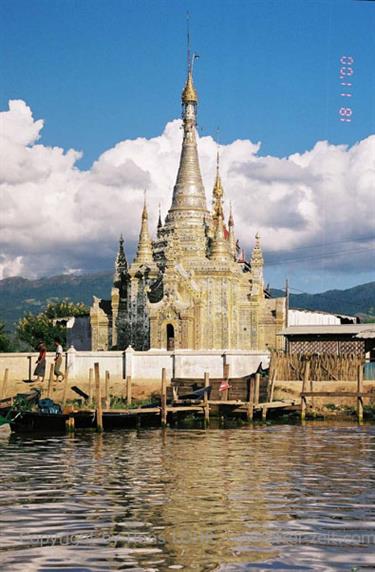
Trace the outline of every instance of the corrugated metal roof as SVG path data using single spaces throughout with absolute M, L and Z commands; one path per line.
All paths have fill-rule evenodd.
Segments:
M 357 338 L 366 339 L 370 339 L 375 338 L 375 323 L 374 326 L 367 329 L 358 333 L 355 337 Z
M 329 325 L 317 325 L 295 326 L 288 327 L 282 330 L 278 335 L 292 336 L 295 335 L 313 335 L 326 334 L 357 335 L 365 331 L 375 332 L 375 325 L 367 323 L 363 324 L 351 324 Z

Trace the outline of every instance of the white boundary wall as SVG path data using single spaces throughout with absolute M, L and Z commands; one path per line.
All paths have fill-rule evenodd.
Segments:
M 87 380 L 89 369 L 93 367 L 95 362 L 99 362 L 101 372 L 108 370 L 113 380 L 121 380 L 130 375 L 134 381 L 143 381 L 159 380 L 162 368 L 166 368 L 168 377 L 191 378 L 203 378 L 204 372 L 208 370 L 210 377 L 219 378 L 223 375 L 223 366 L 227 363 L 230 367 L 230 377 L 240 377 L 255 372 L 261 362 L 264 368 L 269 364 L 269 352 L 264 352 L 240 350 L 217 350 L 207 351 L 177 350 L 173 352 L 162 350 L 150 350 L 146 352 L 134 351 L 131 347 L 124 351 L 100 351 L 96 352 L 86 351 L 77 351 L 72 347 L 66 353 L 70 381 L 76 381 Z M 31 356 L 31 374 L 34 370 L 37 354 L 25 353 L 0 353 L 0 380 L 6 368 L 9 368 L 9 380 L 20 381 L 29 377 L 29 359 Z M 48 377 L 49 365 L 53 361 L 54 353 L 47 353 L 47 360 L 46 377 Z

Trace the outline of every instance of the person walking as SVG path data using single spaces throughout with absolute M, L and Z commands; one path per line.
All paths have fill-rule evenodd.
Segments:
M 60 382 L 64 380 L 64 375 L 61 370 L 62 363 L 63 359 L 63 349 L 61 344 L 61 340 L 59 337 L 55 337 L 54 342 L 56 349 L 55 357 L 54 362 L 55 362 L 54 367 L 54 374 L 56 377 L 56 381 Z
M 36 376 L 35 382 L 42 382 L 44 381 L 46 366 L 46 348 L 45 344 L 42 341 L 38 343 L 37 349 L 39 353 L 36 363 L 36 367 L 34 371 L 34 376 Z

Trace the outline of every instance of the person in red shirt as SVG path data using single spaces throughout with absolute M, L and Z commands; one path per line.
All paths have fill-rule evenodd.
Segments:
M 37 347 L 39 354 L 36 363 L 36 367 L 34 371 L 34 376 L 36 376 L 36 379 L 34 381 L 38 382 L 39 381 L 43 382 L 44 381 L 46 366 L 46 347 L 44 343 L 45 342 L 40 342 Z

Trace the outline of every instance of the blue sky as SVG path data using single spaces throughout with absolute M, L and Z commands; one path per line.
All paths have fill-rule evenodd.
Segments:
M 220 144 L 227 145 L 238 139 L 262 143 L 258 155 L 282 157 L 312 149 L 318 140 L 327 140 L 333 144 L 352 145 L 375 133 L 375 2 L 348 0 L 235 0 L 229 1 L 31 0 L 0 0 L 0 109 L 5 110 L 9 99 L 22 99 L 31 109 L 34 117 L 45 121 L 40 141 L 43 145 L 83 151 L 83 158 L 77 158 L 76 167 L 85 171 L 105 151 L 125 139 L 157 137 L 162 133 L 167 122 L 180 116 L 180 94 L 186 73 L 186 12 L 190 12 L 192 47 L 200 56 L 195 68 L 195 79 L 200 98 L 199 115 L 200 136 L 216 136 L 218 127 Z M 283 254 L 284 260 L 291 259 L 290 268 L 276 266 L 271 253 L 269 277 L 279 287 L 288 273 L 293 276 L 293 282 L 302 289 L 319 290 L 334 286 L 348 286 L 371 279 L 371 268 L 340 269 L 340 275 L 326 267 L 309 276 L 309 263 L 303 267 L 292 261 L 299 257 L 292 250 Z M 342 97 L 339 74 L 341 56 L 354 57 L 351 98 Z M 348 106 L 352 109 L 351 122 L 340 122 L 339 108 Z M 90 261 L 90 270 L 102 269 L 105 263 Z M 368 216 L 374 218 L 370 200 Z M 307 255 L 313 256 L 316 250 L 306 250 Z M 356 251 L 351 244 L 349 254 Z M 312 248 L 308 243 L 301 248 Z
M 3 0 L 0 4 L 1 32 L 1 107 L 10 99 L 19 98 L 27 101 L 36 117 L 44 117 L 43 143 L 67 148 L 73 147 L 85 153 L 80 165 L 87 168 L 100 153 L 122 139 L 159 134 L 167 121 L 180 114 L 179 95 L 185 74 L 186 46 L 186 10 L 190 11 L 193 49 L 201 55 L 196 68 L 196 79 L 201 97 L 200 126 L 202 134 L 215 134 L 218 127 L 222 144 L 242 137 L 262 142 L 261 153 L 282 156 L 309 148 L 319 139 L 351 144 L 375 131 L 375 81 L 374 66 L 375 44 L 375 2 L 347 0 L 249 0 L 182 2 L 178 1 L 76 0 Z M 339 59 L 343 54 L 355 57 L 351 104 L 353 111 L 351 124 L 339 122 L 338 110 L 347 100 L 341 97 L 338 77 Z

